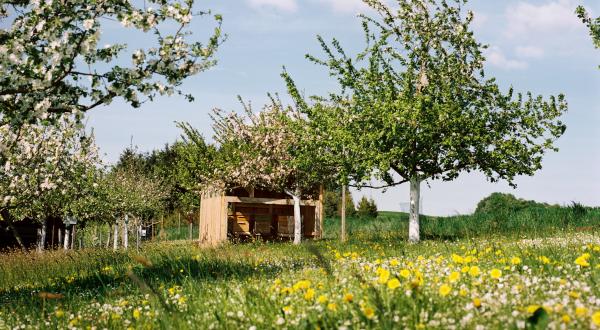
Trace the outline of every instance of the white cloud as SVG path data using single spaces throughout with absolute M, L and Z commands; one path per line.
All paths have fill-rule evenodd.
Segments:
M 486 58 L 486 62 L 492 65 L 503 69 L 510 70 L 517 70 L 526 69 L 528 66 L 527 62 L 507 58 L 499 47 L 491 47 L 486 50 L 485 54 Z
M 328 5 L 334 12 L 338 13 L 347 14 L 349 13 L 354 14 L 359 13 L 363 13 L 370 8 L 361 0 L 316 0 L 317 3 Z
M 473 17 L 472 26 L 477 29 L 484 27 L 485 23 L 488 22 L 489 18 L 489 16 L 481 12 L 475 11 L 473 11 Z
M 515 48 L 515 52 L 517 56 L 524 58 L 528 58 L 537 59 L 542 58 L 544 55 L 544 49 L 534 46 L 529 45 L 531 46 L 519 46 Z
M 246 0 L 249 5 L 254 9 L 271 8 L 286 12 L 294 12 L 298 9 L 298 5 L 296 0 Z
M 547 35 L 555 32 L 564 33 L 568 31 L 573 31 L 582 28 L 582 24 L 574 13 L 577 5 L 576 1 L 572 0 L 551 0 L 538 5 L 533 4 L 526 1 L 521 1 L 514 5 L 509 6 L 506 11 L 506 15 L 508 27 L 505 33 L 510 38 L 523 37 L 523 34 L 535 34 L 542 33 Z

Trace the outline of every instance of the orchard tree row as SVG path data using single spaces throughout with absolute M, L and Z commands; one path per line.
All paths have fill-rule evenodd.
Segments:
M 381 0 L 363 0 L 375 15 L 358 15 L 366 40 L 362 51 L 353 55 L 346 52 L 340 42 L 317 37 L 323 54 L 306 56 L 308 60 L 324 68 L 340 87 L 320 95 L 303 95 L 289 72 L 281 73 L 288 93 L 289 105 L 276 95 L 258 111 L 242 101 L 243 112 L 213 111 L 214 145 L 207 145 L 200 133 L 187 123 L 180 123 L 182 140 L 142 158 L 132 150 L 125 151 L 117 165 L 107 168 L 101 164 L 93 137 L 82 124 L 87 111 L 120 100 L 136 108 L 160 95 L 180 94 L 192 102 L 193 96 L 179 89 L 185 79 L 216 65 L 215 53 L 226 37 L 221 31 L 222 16 L 194 8 L 194 1 L 145 1 L 141 7 L 130 1 L 14 1 L 0 4 L 0 22 L 8 28 L 0 30 L 0 219 L 10 224 L 27 218 L 42 223 L 47 216 L 76 217 L 82 222 L 97 221 L 114 224 L 127 218 L 148 219 L 165 210 L 191 211 L 198 207 L 198 193 L 235 188 L 263 188 L 287 193 L 294 200 L 296 243 L 300 242 L 300 199 L 320 184 L 340 188 L 343 197 L 348 186 L 384 189 L 406 183 L 410 185 L 409 241 L 419 241 L 419 196 L 421 183 L 436 180 L 455 180 L 462 172 L 481 171 L 490 181 L 507 180 L 512 186 L 518 175 L 532 175 L 541 168 L 544 153 L 557 150 L 555 142 L 567 128 L 559 119 L 568 110 L 564 95 L 545 96 L 500 89 L 495 79 L 485 72 L 484 44 L 477 41 L 472 31 L 473 13 L 465 9 L 466 0 L 397 0 L 393 8 Z M 108 24 L 121 23 L 123 29 L 149 39 L 145 49 L 130 49 L 126 44 L 112 43 L 99 48 L 100 31 Z M 196 18 L 212 19 L 215 27 L 200 41 L 194 40 L 189 23 Z M 583 7 L 576 10 L 598 46 L 600 20 L 590 18 Z

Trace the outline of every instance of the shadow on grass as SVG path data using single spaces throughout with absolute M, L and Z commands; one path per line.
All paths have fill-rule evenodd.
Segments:
M 248 278 L 257 278 L 272 277 L 281 272 L 284 266 L 288 269 L 295 269 L 304 266 L 300 263 L 292 263 L 288 265 L 277 265 L 262 263 L 256 265 L 241 261 L 213 259 L 208 260 L 187 258 L 170 258 L 162 258 L 162 259 L 147 268 L 137 264 L 131 268 L 132 273 L 147 285 L 156 289 L 162 284 L 173 285 L 181 284 L 185 280 L 192 280 L 200 282 L 207 282 L 233 280 L 242 280 Z M 109 272 L 104 272 L 100 269 L 96 272 L 84 277 L 75 279 L 69 283 L 65 282 L 54 285 L 45 285 L 24 289 L 11 289 L 0 293 L 0 309 L 9 307 L 13 304 L 25 303 L 31 306 L 38 306 L 42 309 L 42 299 L 38 296 L 40 292 L 49 292 L 60 293 L 64 295 L 63 301 L 67 302 L 75 299 L 94 300 L 101 300 L 112 297 L 117 297 L 130 293 L 138 293 L 142 291 L 126 274 L 127 270 L 124 266 Z

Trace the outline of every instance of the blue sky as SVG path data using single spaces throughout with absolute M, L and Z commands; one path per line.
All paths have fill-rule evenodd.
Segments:
M 504 88 L 512 86 L 518 91 L 529 91 L 545 95 L 564 93 L 569 103 L 569 110 L 564 119 L 568 127 L 566 133 L 558 142 L 560 152 L 548 154 L 543 163 L 544 168 L 532 177 L 521 177 L 517 179 L 518 189 L 511 189 L 506 183 L 491 184 L 479 173 L 464 174 L 453 182 L 430 182 L 422 187 L 423 213 L 437 215 L 461 214 L 472 212 L 479 200 L 493 191 L 510 192 L 522 198 L 562 204 L 578 201 L 590 205 L 600 206 L 600 72 L 600 50 L 594 49 L 586 30 L 574 14 L 575 7 L 581 3 L 596 15 L 600 15 L 600 2 L 596 0 L 512 0 L 505 1 L 471 0 L 467 7 L 475 12 L 474 29 L 479 40 L 489 45 L 486 70 L 489 76 L 495 76 Z M 93 128 L 106 162 L 114 162 L 120 153 L 132 141 L 142 151 L 148 151 L 174 141 L 180 134 L 174 121 L 186 121 L 199 128 L 210 141 L 212 134 L 209 112 L 215 107 L 235 111 L 241 110 L 237 95 L 253 103 L 257 109 L 267 100 L 266 92 L 285 92 L 284 84 L 279 76 L 284 65 L 307 95 L 327 93 L 336 89 L 336 85 L 323 68 L 304 60 L 305 53 L 321 55 L 315 36 L 320 34 L 326 39 L 337 38 L 348 52 L 355 53 L 363 46 L 362 32 L 356 14 L 360 12 L 370 13 L 358 0 L 205 0 L 197 3 L 223 15 L 223 28 L 229 37 L 218 53 L 218 66 L 186 81 L 182 89 L 195 95 L 197 101 L 190 103 L 179 97 L 164 97 L 133 110 L 119 101 L 90 113 L 88 125 Z M 403 185 L 384 192 L 366 189 L 353 192 L 355 200 L 364 195 L 374 198 L 381 210 L 399 210 L 408 199 L 408 186 Z M 117 28 L 107 28 L 103 39 L 129 43 L 133 48 L 142 45 L 144 41 Z M 206 35 L 208 21 L 200 19 L 191 25 L 198 36 Z

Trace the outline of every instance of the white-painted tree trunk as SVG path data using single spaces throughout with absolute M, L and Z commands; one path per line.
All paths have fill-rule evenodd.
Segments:
M 294 214 L 294 237 L 293 244 L 300 244 L 302 238 L 301 217 L 301 210 L 300 206 L 301 196 L 301 191 L 299 187 L 297 187 L 294 192 L 287 190 L 286 189 L 286 193 L 292 197 L 294 205 L 293 204 Z
M 113 226 L 113 231 L 114 229 L 113 236 L 113 250 L 117 250 L 118 248 L 118 224 L 116 221 L 115 224 Z
M 341 234 L 340 238 L 342 242 L 346 242 L 346 186 L 342 184 L 342 188 L 341 215 Z
M 123 242 L 122 243 L 125 250 L 129 249 L 128 248 L 128 215 L 125 215 L 123 223 L 123 229 L 122 238 Z
M 42 253 L 45 247 L 46 231 L 46 221 L 43 221 L 40 227 L 37 231 L 38 238 L 37 242 L 36 251 Z
M 409 226 L 409 242 L 414 243 L 419 242 L 420 240 L 419 215 L 420 205 L 420 181 L 418 177 L 412 177 L 410 180 L 410 203 Z
M 70 225 L 66 225 L 65 227 L 64 234 L 63 243 L 63 247 L 65 250 L 69 249 L 70 245 L 70 236 L 71 238 L 70 231 Z

